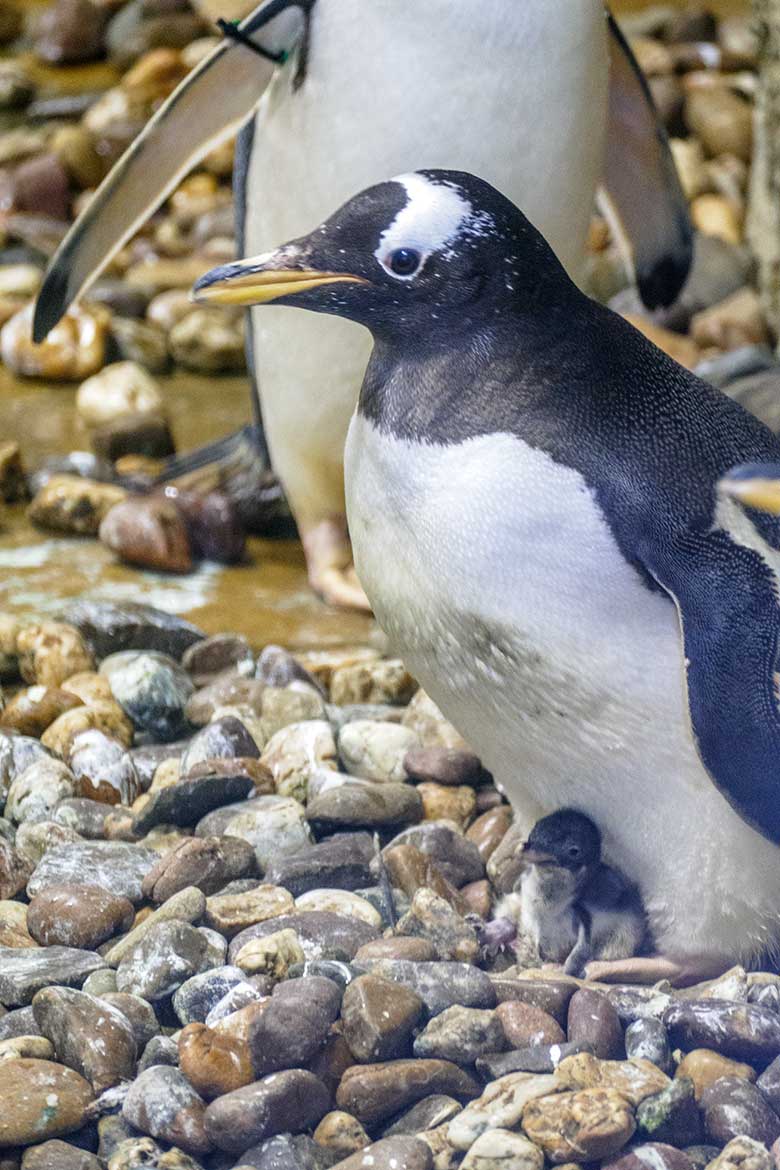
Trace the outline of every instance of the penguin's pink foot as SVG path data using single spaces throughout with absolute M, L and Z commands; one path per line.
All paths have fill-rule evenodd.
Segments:
M 310 526 L 301 526 L 301 535 L 307 563 L 308 576 L 311 587 L 328 605 L 370 611 L 371 606 L 359 582 L 354 568 L 345 517 L 337 516 L 316 523 Z
M 678 988 L 715 978 L 723 973 L 731 964 L 720 958 L 709 956 L 690 956 L 680 960 L 660 955 L 646 957 L 640 956 L 625 959 L 590 962 L 585 969 L 585 976 L 588 982 L 654 984 L 665 980 Z

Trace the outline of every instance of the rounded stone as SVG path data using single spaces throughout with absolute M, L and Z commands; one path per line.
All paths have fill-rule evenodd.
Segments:
M 21 1058 L 0 1063 L 0 1148 L 24 1146 L 78 1130 L 84 1122 L 85 1111 L 93 1099 L 93 1092 L 88 1082 L 75 1071 L 53 1061 Z
M 620 1059 L 624 1054 L 623 1028 L 616 1010 L 606 995 L 592 988 L 580 987 L 572 997 L 568 1009 L 568 1038 L 570 1042 L 588 1045 L 591 1051 L 598 1057 L 605 1060 Z
M 131 928 L 134 915 L 133 905 L 127 898 L 112 893 L 101 887 L 74 883 L 49 887 L 33 897 L 28 908 L 27 922 L 31 935 L 43 946 L 60 945 L 93 950 L 115 934 Z
M 559 1044 L 566 1041 L 566 1035 L 555 1019 L 548 1013 L 533 1005 L 517 1002 L 504 1002 L 497 1007 L 496 1014 L 502 1026 L 508 1048 L 519 1049 L 537 1045 Z

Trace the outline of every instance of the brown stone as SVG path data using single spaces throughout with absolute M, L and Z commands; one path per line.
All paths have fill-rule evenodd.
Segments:
M 430 889 L 422 888 L 415 893 L 409 911 L 400 918 L 396 926 L 398 935 L 429 938 L 434 944 L 438 958 L 443 961 L 476 962 L 480 953 L 479 943 L 474 928 L 445 900 Z
M 102 483 L 74 475 L 60 474 L 51 477 L 36 495 L 28 509 L 28 515 L 31 521 L 40 527 L 60 532 L 96 536 L 104 518 L 113 507 L 125 499 L 127 494 L 124 489 L 115 485 Z
M 693 225 L 701 234 L 716 237 L 733 246 L 739 245 L 742 241 L 742 231 L 743 209 L 731 199 L 719 194 L 704 193 L 697 196 L 690 205 L 690 212 Z M 706 346 L 712 343 L 705 339 L 708 331 L 699 327 L 691 336 L 700 345 Z M 736 348 L 737 342 L 727 348 Z
M 412 748 L 404 757 L 404 767 L 409 777 L 416 781 L 428 781 L 446 785 L 461 785 L 474 783 L 481 776 L 481 765 L 479 759 L 474 753 L 453 748 L 435 747 Z
M 620 1059 L 625 1053 L 622 1026 L 615 1008 L 607 996 L 593 988 L 583 987 L 576 991 L 569 1004 L 567 1032 L 570 1042 L 586 1044 L 596 1056 L 605 1059 Z
M 488 860 L 503 839 L 512 823 L 512 813 L 511 806 L 503 804 L 489 810 L 476 818 L 466 832 L 466 838 L 472 841 L 478 848 L 484 862 Z
M 129 929 L 133 925 L 134 909 L 129 899 L 112 893 L 101 886 L 74 884 L 64 884 L 48 887 L 32 898 L 28 910 L 28 929 L 37 942 L 44 946 L 67 946 L 92 951 L 114 935 Z
M 0 354 L 5 365 L 15 373 L 30 377 L 60 381 L 79 380 L 97 371 L 105 362 L 109 315 L 98 306 L 84 307 L 72 306 L 41 344 L 33 344 L 31 337 L 32 313 L 33 307 L 31 303 L 6 322 L 0 333 Z
M 554 1017 L 562 1027 L 566 1025 L 568 1005 L 577 989 L 577 983 L 573 979 L 561 978 L 512 978 L 508 974 L 493 978 L 493 984 L 498 1002 L 514 1001 L 531 1004 L 540 1008 Z
M 529 1138 L 539 1146 L 552 1163 L 587 1162 L 609 1157 L 624 1147 L 636 1129 L 633 1114 L 625 1098 L 612 1089 L 588 1089 L 580 1092 L 558 1094 L 532 1101 L 525 1109 L 522 1120 L 523 1128 Z
M 0 717 L 0 726 L 11 728 L 23 735 L 39 738 L 51 723 L 66 711 L 82 705 L 81 699 L 61 688 L 34 686 L 18 692 L 8 704 Z
M 23 1146 L 75 1131 L 82 1126 L 86 1109 L 93 1101 L 93 1092 L 88 1082 L 75 1071 L 50 1061 L 27 1058 L 21 1058 L 0 1063 L 0 1099 L 3 1105 L 0 1121 L 0 1149 Z
M 408 898 L 412 899 L 418 890 L 428 888 L 446 901 L 459 913 L 466 913 L 465 901 L 456 889 L 441 873 L 431 858 L 415 846 L 408 844 L 401 844 L 386 848 L 382 855 L 391 883 L 405 893 Z
M 118 703 L 111 701 L 102 701 L 89 706 L 79 706 L 63 714 L 52 723 L 42 735 L 41 742 L 52 751 L 64 759 L 68 758 L 75 739 L 84 731 L 96 730 L 101 731 L 110 738 L 117 740 L 124 747 L 130 747 L 133 740 L 133 726 Z
M 94 665 L 94 660 L 81 635 L 75 627 L 60 622 L 46 621 L 24 627 L 18 635 L 16 648 L 19 656 L 19 667 L 23 680 L 49 687 L 59 687 L 64 680 L 78 671 L 91 670 Z
M 0 499 L 7 503 L 12 503 L 26 500 L 29 494 L 19 444 L 13 440 L 0 441 Z
M 362 975 L 347 986 L 342 1003 L 342 1032 L 355 1060 L 366 1063 L 392 1060 L 410 1053 L 412 1037 L 423 1011 L 423 1001 L 417 994 L 407 987 L 373 975 Z
M 248 1043 L 224 1032 L 217 1031 L 200 1023 L 187 1024 L 180 1034 L 178 1043 L 180 1068 L 197 1092 L 209 1100 L 252 1083 L 255 1077 Z
M 292 1131 L 299 1132 L 318 1123 L 329 1109 L 329 1094 L 324 1084 L 313 1073 L 300 1069 L 293 1069 L 276 1073 L 216 1100 L 208 1106 L 205 1116 L 206 1134 L 220 1150 L 239 1153 L 275 1134 Z
M 0 947 L 21 948 L 34 947 L 38 944 L 27 931 L 27 908 L 24 904 L 14 901 L 0 901 Z M 19 1053 L 19 1055 L 38 1055 L 35 1053 Z
M 492 904 L 492 889 L 487 879 L 472 882 L 461 888 L 460 893 L 466 904 L 468 913 L 475 914 L 486 920 L 489 916 Z
M 82 671 L 67 678 L 62 684 L 62 689 L 80 698 L 84 704 L 93 705 L 97 702 L 109 701 L 113 699 L 113 694 L 108 679 L 104 676 L 95 671 Z
M 24 857 L 4 838 L 0 838 L 0 900 L 15 898 L 25 887 L 34 867 L 33 863 L 28 859 Z
M 496 1010 L 504 1031 L 509 1048 L 517 1049 L 540 1045 L 560 1044 L 566 1042 L 566 1034 L 554 1018 L 542 1009 L 531 1004 L 510 1001 L 500 1004 Z
M 162 497 L 131 497 L 112 508 L 101 524 L 99 534 L 102 541 L 128 563 L 161 570 L 185 573 L 190 571 L 193 565 L 192 552 L 186 524 L 176 506 Z
M 234 879 L 250 876 L 255 872 L 256 865 L 254 851 L 250 845 L 241 839 L 232 837 L 205 837 L 201 838 L 188 838 L 164 855 L 145 877 L 142 888 L 145 897 L 159 904 L 186 887 L 195 886 L 207 895 L 211 895 Z
M 453 787 L 431 782 L 423 782 L 416 787 L 423 803 L 424 820 L 451 820 L 465 829 L 473 819 L 476 807 L 476 795 L 473 787 L 461 785 Z
M 433 1059 L 401 1060 L 369 1065 L 356 1065 L 346 1070 L 337 1091 L 336 1100 L 339 1107 L 354 1115 L 364 1126 L 373 1126 L 426 1096 L 439 1093 L 469 1099 L 479 1095 L 480 1086 L 470 1075 L 451 1062 Z
M 696 1101 L 700 1100 L 705 1089 L 718 1080 L 724 1077 L 738 1077 L 750 1082 L 756 1081 L 756 1072 L 750 1065 L 729 1059 L 710 1049 L 698 1048 L 684 1055 L 675 1073 L 675 1077 L 687 1077 L 693 1082 Z
M 270 885 L 262 885 L 238 894 L 215 895 L 207 899 L 206 908 L 205 925 L 217 930 L 227 938 L 231 938 L 240 931 L 254 924 L 285 914 L 294 913 L 295 903 L 293 897 L 285 888 Z
M 32 1005 L 36 1024 L 42 1033 L 53 1045 L 57 1059 L 81 1074 L 98 1094 L 132 1077 L 135 1069 L 136 1042 L 131 1023 L 124 1014 L 111 1004 L 78 990 L 55 986 L 42 989 L 35 995 Z
M 370 1139 L 360 1122 L 350 1114 L 339 1110 L 334 1110 L 325 1116 L 314 1131 L 313 1138 L 316 1143 L 339 1158 L 344 1159 L 369 1145 Z
M 656 1095 L 666 1089 L 671 1083 L 668 1077 L 650 1061 L 640 1058 L 625 1061 L 601 1060 L 588 1053 L 579 1053 L 562 1059 L 554 1074 L 560 1086 L 572 1090 L 599 1088 L 615 1090 L 634 1106 L 639 1105 L 645 1098 Z
M 709 155 L 731 154 L 747 163 L 751 162 L 752 152 L 753 118 L 751 105 L 725 86 L 705 89 L 692 89 L 687 92 L 685 106 L 685 119 L 688 126 L 700 140 Z
M 362 945 L 355 954 L 355 962 L 359 964 L 368 960 L 393 959 L 408 960 L 418 962 L 427 962 L 435 959 L 436 953 L 433 943 L 429 939 L 420 938 L 395 936 L 373 940 Z

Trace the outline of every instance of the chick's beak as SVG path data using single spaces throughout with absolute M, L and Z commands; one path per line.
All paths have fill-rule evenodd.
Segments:
M 530 848 L 526 845 L 523 849 L 521 855 L 523 861 L 531 865 L 542 865 L 551 864 L 556 860 L 551 854 L 532 848 Z
M 196 282 L 192 293 L 194 301 L 223 305 L 247 306 L 268 303 L 283 297 L 287 298 L 328 284 L 347 283 L 369 284 L 364 278 L 352 274 L 318 270 L 300 265 L 300 257 L 280 251 L 216 267 L 205 274 Z
M 740 470 L 731 473 L 720 481 L 719 487 L 725 495 L 748 507 L 774 515 L 780 515 L 780 465 L 772 464 L 762 468 Z

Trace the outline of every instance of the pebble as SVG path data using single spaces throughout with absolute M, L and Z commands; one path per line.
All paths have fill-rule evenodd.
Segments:
M 668 1077 L 648 1061 L 638 1060 L 625 1061 L 603 1060 L 587 1052 L 583 1052 L 568 1057 L 560 1062 L 556 1071 L 556 1079 L 560 1086 L 569 1089 L 586 1089 L 598 1087 L 613 1089 L 623 1095 L 634 1107 L 644 1100 L 667 1089 L 671 1083 Z
M 506 1039 L 506 1044 L 513 1049 L 520 1049 L 533 1046 L 561 1044 L 566 1041 L 566 1035 L 553 1016 L 542 1009 L 531 1004 L 509 1001 L 499 1005 L 496 1014 L 501 1023 Z M 581 1040 L 575 1042 L 588 1043 Z
M 735 1137 L 747 1136 L 770 1147 L 780 1136 L 780 1119 L 758 1087 L 739 1077 L 723 1077 L 706 1088 L 702 1094 L 700 1102 L 706 1138 L 714 1144 L 722 1146 Z
M 243 327 L 240 321 L 231 320 L 218 310 L 196 308 L 173 326 L 168 336 L 168 344 L 173 359 L 184 368 L 199 373 L 242 373 L 245 369 L 245 357 Z
M 594 989 L 583 987 L 576 990 L 569 1003 L 567 1034 L 570 1042 L 587 1044 L 594 1054 L 604 1060 L 620 1059 L 624 1053 L 623 1031 L 617 1011 L 606 995 Z
M 161 922 L 176 921 L 193 924 L 202 918 L 206 904 L 206 899 L 201 890 L 194 887 L 187 887 L 170 897 L 162 906 L 140 922 L 127 934 L 114 944 L 105 954 L 106 961 L 113 966 L 117 966 L 133 949 L 142 938 Z
M 5 816 L 16 824 L 48 821 L 61 801 L 76 794 L 75 778 L 69 768 L 59 760 L 44 757 L 26 767 L 10 784 L 5 805 Z
M 584 1050 L 582 1046 L 568 1043 L 549 1045 L 535 1045 L 531 1047 L 507 1052 L 497 1051 L 477 1058 L 476 1064 L 478 1075 L 487 1083 L 513 1072 L 538 1073 L 553 1073 L 561 1061 Z
M 347 1069 L 342 1077 L 336 1096 L 337 1105 L 353 1115 L 364 1125 L 370 1127 L 382 1121 L 422 1098 L 434 1093 L 441 1093 L 467 1099 L 478 1096 L 479 1085 L 467 1072 L 451 1062 L 431 1059 L 401 1060 L 365 1065 L 356 1065 Z
M 157 923 L 148 930 L 144 934 L 119 961 L 117 968 L 117 986 L 119 991 L 126 992 L 154 1002 L 171 994 L 200 970 L 206 954 L 207 941 L 204 935 L 188 923 L 172 920 Z
M 430 889 L 422 888 L 415 893 L 409 910 L 397 923 L 396 930 L 399 935 L 428 938 L 435 946 L 437 958 L 443 960 L 452 960 L 470 963 L 478 960 L 480 949 L 475 930 L 460 914 L 455 911 L 449 902 Z
M 402 716 L 401 724 L 415 731 L 422 747 L 437 747 L 456 748 L 460 750 L 470 750 L 462 736 L 446 718 L 431 698 L 420 688 L 415 692 Z
M 205 685 L 192 696 L 187 705 L 186 714 L 189 721 L 197 726 L 204 726 L 214 718 L 216 711 L 227 706 L 247 706 L 260 716 L 265 688 L 264 684 L 253 678 L 249 678 L 235 670 L 229 670 L 210 683 Z
M 96 1156 L 87 1151 L 57 1139 L 54 1139 L 28 1149 L 23 1153 L 21 1170 L 102 1170 L 101 1164 Z
M 672 1044 L 686 1050 L 700 1047 L 713 1048 L 722 1055 L 762 1067 L 769 1063 L 780 1051 L 780 1017 L 769 1009 L 753 1004 L 742 1004 L 711 1000 L 692 1001 L 672 1003 L 664 1016 Z
M 540 1148 L 521 1135 L 506 1129 L 491 1129 L 481 1135 L 472 1145 L 461 1164 L 462 1170 L 532 1170 L 542 1170 L 544 1163 L 544 1156 Z
M 311 720 L 289 724 L 272 734 L 262 753 L 261 760 L 270 770 L 278 793 L 304 802 L 307 798 L 309 781 L 314 772 L 321 768 L 336 770 L 336 745 L 330 725 L 325 720 Z M 320 706 L 321 702 L 317 696 L 312 696 L 316 705 Z M 264 694 L 263 701 L 263 712 L 265 712 L 266 698 Z M 263 714 L 263 727 L 267 726 Z
M 92 670 L 94 660 L 79 631 L 67 622 L 44 621 L 26 626 L 20 631 L 16 641 L 19 671 L 24 681 L 48 687 L 57 687 L 76 672 Z
M 419 995 L 405 986 L 377 976 L 368 974 L 359 977 L 349 984 L 344 993 L 341 1011 L 341 1026 L 344 1037 L 356 1061 L 368 1063 L 389 1061 L 409 1054 L 413 1035 L 423 1012 L 423 1002 Z
M 462 1110 L 463 1106 L 454 1098 L 445 1094 L 431 1094 L 407 1109 L 382 1130 L 383 1136 L 412 1135 L 441 1128 Z
M 427 782 L 418 785 L 416 790 L 422 801 L 424 819 L 433 821 L 448 820 L 465 830 L 474 818 L 476 807 L 476 794 L 472 786 L 459 786 L 455 787 Z
M 530 1102 L 523 1115 L 523 1127 L 527 1135 L 539 1145 L 552 1163 L 589 1162 L 601 1158 L 608 1158 L 622 1148 L 632 1137 L 635 1127 L 632 1111 L 621 1094 L 611 1089 L 587 1089 L 573 1093 L 562 1093 Z
M 194 688 L 189 676 L 174 660 L 158 652 L 148 651 L 124 651 L 104 659 L 100 666 L 100 674 L 107 678 L 114 698 L 120 705 L 137 729 L 148 732 L 157 742 L 174 740 L 186 728 L 185 708 Z
M 666 1028 L 659 1019 L 637 1019 L 626 1028 L 624 1039 L 627 1058 L 638 1058 L 649 1060 L 664 1072 L 669 1073 L 672 1067 L 671 1053 Z
M 286 978 L 291 968 L 296 965 L 305 963 L 306 956 L 295 931 L 289 928 L 283 928 L 266 935 L 249 939 L 231 957 L 242 971 L 266 976 L 274 981 Z
M 403 783 L 407 777 L 404 761 L 406 755 L 418 742 L 416 734 L 408 728 L 396 724 L 366 720 L 355 720 L 344 725 L 339 733 L 338 748 L 347 772 L 360 777 L 380 782 Z
M 531 1004 L 549 1013 L 562 1027 L 566 1026 L 568 1006 L 577 988 L 576 981 L 565 978 L 548 978 L 518 979 L 498 976 L 490 980 L 494 996 L 499 1002 L 514 1001 Z
M 616 1157 L 603 1163 L 610 1170 L 659 1170 L 694 1170 L 694 1166 L 700 1166 L 702 1170 L 709 1164 L 711 1156 L 717 1151 L 712 1147 L 692 1147 L 692 1149 L 701 1149 L 705 1155 L 700 1162 L 695 1162 L 689 1155 L 690 1151 L 684 1152 L 662 1143 L 643 1143 L 634 1147 L 630 1152 L 620 1154 Z
M 136 904 L 142 900 L 142 881 L 157 859 L 157 854 L 150 849 L 124 842 L 96 842 L 59 844 L 44 854 L 35 869 L 27 888 L 30 898 L 50 887 L 88 880 L 87 884 L 101 887 Z
M 396 1136 L 382 1139 L 355 1153 L 336 1164 L 340 1170 L 432 1170 L 432 1160 L 431 1151 L 424 1141 L 412 1136 Z
M 226 1094 L 210 1104 L 205 1113 L 206 1134 L 217 1148 L 232 1153 L 240 1153 L 256 1143 L 280 1133 L 301 1131 L 317 1124 L 329 1109 L 330 1097 L 325 1085 L 313 1073 L 300 1069 L 294 1069 L 273 1074 L 234 1092 Z
M 129 1023 L 133 1032 L 137 1052 L 142 1052 L 150 1041 L 158 1035 L 160 1027 L 152 1005 L 139 997 L 126 993 L 108 990 L 99 993 L 98 998 L 119 1010 Z M 86 986 L 82 989 L 89 994 L 94 994 Z M 114 977 L 115 983 L 115 972 L 110 972 Z
M 95 657 L 101 660 L 114 653 L 124 650 L 156 650 L 178 661 L 187 649 L 205 637 L 202 631 L 177 615 L 168 613 L 146 604 L 126 602 L 121 603 L 81 600 L 70 605 L 65 612 L 65 620 L 78 629 Z
M 107 737 L 117 740 L 123 747 L 129 748 L 133 740 L 133 727 L 118 704 L 111 700 L 78 707 L 58 717 L 41 736 L 41 744 L 66 760 L 69 756 L 77 738 L 84 732 L 92 730 L 102 731 Z
M 127 497 L 124 489 L 112 484 L 101 483 L 73 475 L 61 474 L 52 476 L 36 495 L 28 509 L 28 515 L 31 521 L 40 527 L 59 532 L 81 535 L 96 536 L 103 520 L 111 509 Z
M 699 138 L 708 155 L 731 154 L 748 163 L 752 152 L 752 110 L 749 104 L 726 87 L 718 87 L 706 90 L 688 90 L 685 103 L 685 120 L 691 131 Z
M 75 1071 L 52 1061 L 26 1058 L 0 1062 L 0 1150 L 10 1147 L 24 1146 L 78 1130 L 84 1122 L 85 1112 L 93 1099 L 93 1093 L 88 1082 Z
M 206 1153 L 211 1145 L 204 1126 L 205 1105 L 202 1099 L 179 1070 L 161 1065 L 151 1067 L 139 1075 L 131 1085 L 123 1104 L 122 1111 L 124 1119 L 143 1133 L 178 1146 L 186 1151 L 196 1154 Z
M 92 951 L 115 934 L 128 929 L 132 924 L 134 912 L 132 903 L 125 897 L 96 886 L 74 883 L 48 887 L 31 899 L 27 912 L 27 926 L 34 939 L 43 946 L 63 946 Z
M 683 1055 L 674 1075 L 689 1078 L 693 1082 L 696 1098 L 698 1102 L 707 1087 L 723 1077 L 740 1077 L 748 1081 L 756 1081 L 756 1072 L 750 1065 L 731 1060 L 710 1049 L 695 1049 Z
M 253 1064 L 257 1077 L 283 1069 L 306 1066 L 324 1045 L 332 1025 L 338 1017 L 341 1001 L 341 992 L 333 981 L 319 977 L 305 977 L 276 986 L 269 1005 L 250 1023 L 248 1039 Z
M 81 419 L 89 426 L 95 427 L 110 422 L 123 415 L 132 414 L 160 414 L 164 409 L 163 399 L 155 382 L 143 367 L 130 360 L 107 365 L 97 374 L 82 383 L 77 393 L 76 406 Z
M 213 720 L 192 739 L 182 759 L 182 774 L 186 776 L 198 764 L 224 758 L 229 759 L 237 757 L 246 758 L 256 758 L 260 756 L 260 749 L 245 725 L 234 716 L 225 716 Z
M 740 1168 L 744 1170 L 773 1170 L 775 1163 L 772 1157 L 763 1144 L 749 1137 L 741 1136 L 730 1140 L 726 1145 L 710 1163 L 712 1170 L 736 1170 Z
M 4 838 L 0 838 L 0 899 L 12 899 L 24 889 L 31 874 L 33 866 L 29 859 L 23 856 Z
M 61 987 L 48 987 L 36 993 L 32 1004 L 36 1022 L 42 1034 L 52 1043 L 57 1059 L 89 1081 L 96 1094 L 132 1077 L 135 1069 L 136 1043 L 132 1027 L 123 1013 L 109 1003 L 79 991 Z
M 296 853 L 312 843 L 312 834 L 306 819 L 306 811 L 300 803 L 291 798 L 272 796 L 262 796 L 242 807 L 236 805 L 234 815 L 230 816 L 223 830 L 226 835 L 243 839 L 253 847 L 257 864 L 261 873 L 265 873 L 273 862 L 283 857 Z
M 69 947 L 55 946 L 45 948 L 37 947 L 29 948 L 12 948 L 0 947 L 0 1002 L 8 1007 L 23 1006 L 29 1004 L 36 992 L 50 985 L 79 986 L 89 973 L 105 965 L 104 960 L 94 952 Z
M 403 762 L 404 769 L 408 777 L 416 781 L 428 781 L 455 786 L 474 783 L 481 777 L 481 765 L 477 756 L 467 751 L 437 747 L 418 748 L 414 747 L 407 752 Z
M 423 1058 L 432 1057 L 451 1061 L 468 1066 L 487 1053 L 497 1053 L 506 1048 L 510 1041 L 506 1034 L 499 1011 L 473 1009 L 454 1005 L 441 1013 L 429 1022 L 414 1041 L 414 1055 Z
M 313 912 L 324 911 L 355 918 L 377 928 L 381 925 L 381 915 L 366 899 L 352 892 L 340 890 L 323 888 L 310 890 L 298 897 L 295 902 L 295 907 L 298 912 Z
M 423 816 L 423 804 L 418 790 L 407 785 L 392 782 L 380 783 L 355 781 L 322 792 L 308 802 L 308 821 L 323 830 L 355 827 L 375 829 L 420 821 Z
M 382 959 L 371 963 L 371 973 L 401 983 L 415 991 L 422 999 L 429 1015 L 434 1016 L 454 1005 L 484 1009 L 494 1007 L 496 1000 L 493 984 L 486 973 L 469 964 L 453 962 L 420 962 L 398 959 Z
M 344 1159 L 369 1145 L 370 1139 L 363 1127 L 352 1115 L 340 1110 L 333 1110 L 324 1117 L 314 1131 L 313 1138 L 317 1144 L 340 1159 Z
M 181 1070 L 195 1090 L 204 1098 L 210 1100 L 249 1085 L 256 1079 L 248 1043 L 227 1034 L 213 1030 L 201 1023 L 189 1023 L 180 1033 L 178 1045 L 178 1057 Z
M 487 1131 L 496 1129 L 513 1128 L 518 1124 L 529 1104 L 538 1098 L 546 1098 L 558 1091 L 559 1087 L 553 1076 L 513 1073 L 500 1078 L 485 1088 L 481 1096 L 470 1104 L 449 1123 L 447 1134 L 449 1141 L 456 1150 L 468 1150 L 478 1138 Z
M 173 995 L 173 1008 L 181 1024 L 203 1023 L 214 1006 L 220 1002 L 228 992 L 236 986 L 247 982 L 245 975 L 238 968 L 231 966 L 224 966 L 200 973 L 183 983 Z
M 291 893 L 275 884 L 263 884 L 246 891 L 234 894 L 225 893 L 214 895 L 206 900 L 205 924 L 223 934 L 226 938 L 230 938 L 251 926 L 293 912 L 295 907 Z
M 176 506 L 161 496 L 133 497 L 113 506 L 101 522 L 99 532 L 100 540 L 127 562 L 141 567 L 186 574 L 193 566 L 192 552 L 185 522 Z
M 66 711 L 82 704 L 81 700 L 76 696 L 58 687 L 33 686 L 19 691 L 7 705 L 0 715 L 0 726 L 12 729 L 26 736 L 39 737 L 53 721 Z
M 325 702 L 320 692 L 313 687 L 295 680 L 291 685 L 282 687 L 266 685 L 262 699 L 263 724 L 269 740 L 279 731 L 292 724 L 326 720 Z M 332 749 L 329 743 L 327 753 L 323 758 L 333 761 L 335 755 L 335 744 Z
M 271 884 L 283 887 L 296 897 L 323 886 L 330 889 L 355 890 L 367 887 L 372 881 L 370 865 L 375 853 L 372 839 L 368 833 L 340 833 L 270 864 L 265 876 Z
M 45 341 L 37 346 L 31 341 L 32 303 L 9 319 L 0 332 L 0 356 L 6 367 L 14 373 L 28 377 L 64 381 L 81 380 L 98 371 L 104 364 L 108 331 L 108 316 L 105 311 L 96 306 L 90 308 L 73 306 L 50 332 Z M 42 176 L 48 182 L 51 176 Z
M 207 837 L 203 838 L 187 838 L 165 853 L 147 873 L 142 886 L 144 896 L 158 904 L 166 902 L 172 895 L 194 885 L 206 895 L 214 893 L 236 878 L 251 876 L 255 868 L 253 849 L 245 842 L 231 837 Z
M 331 702 L 341 706 L 357 703 L 397 704 L 408 705 L 418 686 L 399 659 L 375 659 L 368 661 L 357 661 L 338 666 L 332 672 L 329 680 Z

